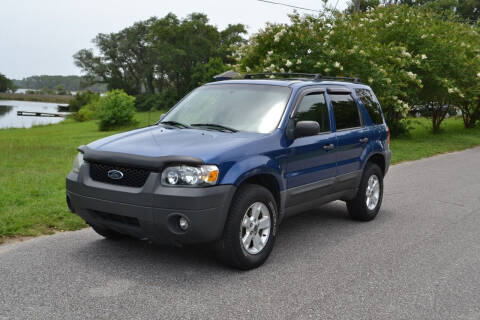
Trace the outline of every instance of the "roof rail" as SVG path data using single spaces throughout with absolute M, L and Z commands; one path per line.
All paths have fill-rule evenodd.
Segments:
M 262 73 L 246 74 L 244 77 L 244 79 L 265 78 L 271 76 L 288 78 L 293 77 L 301 77 L 305 78 L 307 77 L 311 78 L 315 78 L 319 75 L 318 74 L 304 73 L 286 73 L 282 72 L 284 73 Z
M 294 77 L 301 78 L 310 78 L 315 81 L 335 80 L 338 81 L 348 81 L 356 83 L 360 83 L 359 78 L 342 77 L 328 76 L 324 76 L 320 74 L 304 73 L 256 73 L 252 74 L 246 74 L 243 79 L 265 78 L 273 76 L 273 77 L 286 78 L 290 78 Z
M 348 81 L 356 83 L 360 83 L 360 79 L 359 78 L 341 77 L 329 76 L 325 76 L 319 75 L 319 78 L 314 79 L 317 80 L 321 80 L 319 81 L 326 80 L 331 80 L 344 81 Z

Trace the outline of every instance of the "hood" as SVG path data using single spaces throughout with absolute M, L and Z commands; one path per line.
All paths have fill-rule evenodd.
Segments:
M 243 149 L 238 147 L 254 142 L 264 135 L 262 134 L 238 132 L 234 133 L 215 131 L 211 130 L 166 128 L 161 126 L 152 126 L 111 136 L 96 141 L 88 145 L 89 148 L 99 151 L 117 152 L 150 157 L 173 156 L 187 156 L 201 159 L 206 162 L 224 155 L 233 155 L 228 151 Z

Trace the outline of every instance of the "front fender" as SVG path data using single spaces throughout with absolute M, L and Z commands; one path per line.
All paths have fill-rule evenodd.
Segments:
M 280 166 L 277 162 L 270 158 L 264 155 L 256 155 L 258 156 L 249 157 L 240 161 L 236 162 L 226 173 L 221 182 L 221 184 L 232 184 L 237 186 L 247 179 L 253 176 L 260 174 L 269 174 L 275 177 L 279 186 L 280 191 L 285 190 L 285 182 L 282 178 L 282 171 Z

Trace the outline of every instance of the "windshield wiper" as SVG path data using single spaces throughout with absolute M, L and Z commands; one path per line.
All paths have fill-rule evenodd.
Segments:
M 191 124 L 192 127 L 198 126 L 199 127 L 209 127 L 213 128 L 218 129 L 221 131 L 225 131 L 236 132 L 239 130 L 222 125 L 210 123 L 197 123 L 195 124 Z
M 161 121 L 160 124 L 164 124 L 177 127 L 186 128 L 190 128 L 190 126 L 184 124 L 176 121 Z

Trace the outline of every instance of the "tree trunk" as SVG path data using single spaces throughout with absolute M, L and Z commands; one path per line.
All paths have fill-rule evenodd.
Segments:
M 434 134 L 438 134 L 440 132 L 440 128 L 441 124 L 445 118 L 447 113 L 448 113 L 448 106 L 443 112 L 441 107 L 445 104 L 441 104 L 437 107 L 438 106 L 432 106 L 432 126 L 433 132 Z
M 476 121 L 480 120 L 480 101 L 471 113 L 471 109 L 467 106 L 460 108 L 462 112 L 462 116 L 464 124 L 464 127 L 468 129 L 471 128 L 475 127 L 475 125 Z

